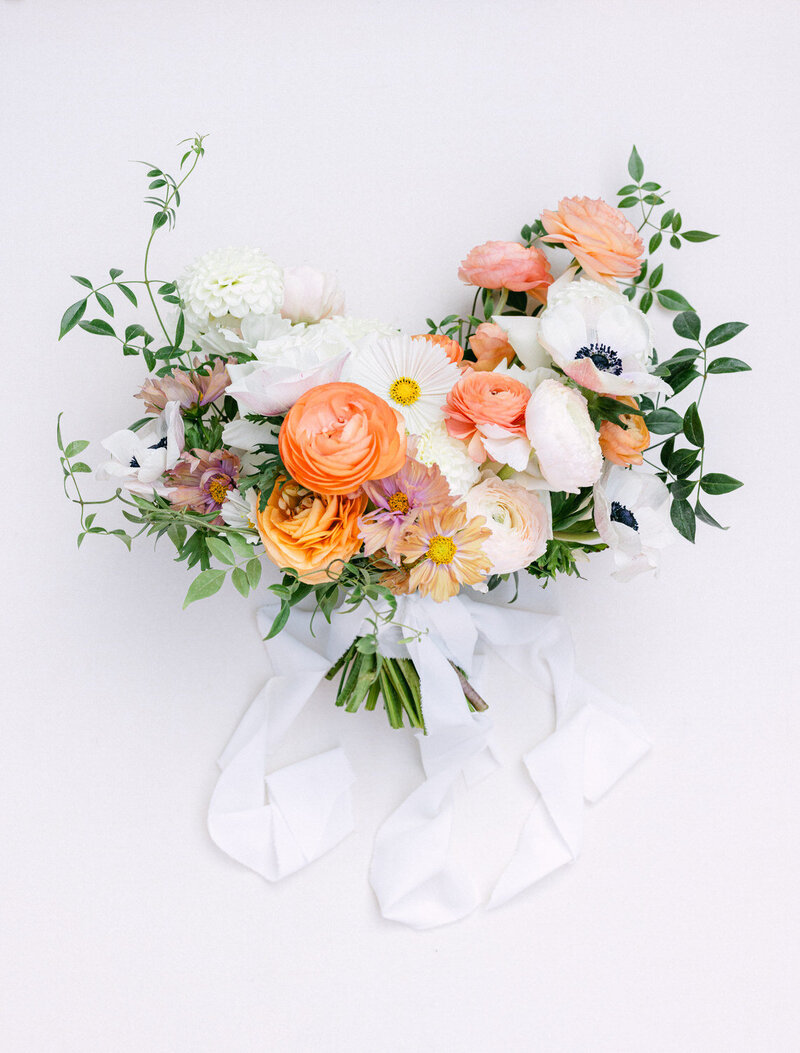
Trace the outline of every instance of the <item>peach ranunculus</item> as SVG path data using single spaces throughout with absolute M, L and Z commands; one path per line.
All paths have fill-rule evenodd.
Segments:
M 515 352 L 509 341 L 507 331 L 497 324 L 492 322 L 484 322 L 478 326 L 477 331 L 469 338 L 469 345 L 476 358 L 477 362 L 467 362 L 466 365 L 477 371 L 492 371 L 504 360 L 510 365 L 514 358 Z
M 543 211 L 541 220 L 548 234 L 542 241 L 562 244 L 569 250 L 590 278 L 613 285 L 613 278 L 633 278 L 639 274 L 644 245 L 636 230 L 618 209 L 614 208 L 601 199 L 576 197 L 561 199 L 557 211 Z
M 489 241 L 472 249 L 461 263 L 457 276 L 467 284 L 489 289 L 504 288 L 513 291 L 525 291 L 544 303 L 546 299 L 546 290 L 553 280 L 549 263 L 542 251 L 534 247 L 527 247 L 517 242 Z
M 490 458 L 519 470 L 524 470 L 530 455 L 530 444 L 526 437 L 526 408 L 531 396 L 531 390 L 518 379 L 501 372 L 480 372 L 466 369 L 448 395 L 444 409 L 448 434 L 468 444 L 468 451 L 473 460 L 480 463 Z
M 337 577 L 340 570 L 339 561 L 348 561 L 360 548 L 359 519 L 368 504 L 365 494 L 350 498 L 338 495 L 321 495 L 312 493 L 295 482 L 280 477 L 276 482 L 265 508 L 257 513 L 256 526 L 268 556 L 280 568 L 292 567 L 304 583 L 315 585 Z
M 352 494 L 366 481 L 384 478 L 399 470 L 406 460 L 406 436 L 402 417 L 381 398 L 357 383 L 334 382 L 314 387 L 299 398 L 285 418 L 279 434 L 279 448 L 282 461 L 293 478 L 316 494 L 333 495 Z
M 606 459 L 617 465 L 624 466 L 643 463 L 643 452 L 650 444 L 650 435 L 648 429 L 641 416 L 634 414 L 626 414 L 621 419 L 621 426 L 608 421 L 602 421 L 599 431 L 599 439 L 602 452 Z M 620 397 L 619 401 L 633 408 L 638 408 L 635 400 L 629 397 Z
M 412 339 L 424 339 L 440 347 L 445 353 L 453 364 L 459 365 L 463 358 L 464 351 L 461 345 L 455 340 L 443 334 L 434 334 L 426 333 L 412 336 Z

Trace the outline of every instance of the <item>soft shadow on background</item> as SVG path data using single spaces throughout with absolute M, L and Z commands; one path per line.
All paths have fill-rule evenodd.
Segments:
M 800 11 L 788 0 L 735 11 L 723 2 L 438 3 L 141 2 L 29 0 L 1 5 L 2 83 L 5 510 L 0 845 L 0 1033 L 8 1053 L 63 1051 L 568 1051 L 787 1051 L 797 1047 L 798 936 L 796 820 L 798 725 L 796 465 L 797 80 Z M 310 262 L 339 273 L 351 311 L 419 330 L 425 320 L 469 305 L 455 268 L 467 249 L 489 238 L 507 239 L 565 193 L 614 196 L 635 140 L 651 177 L 667 186 L 687 225 L 720 233 L 719 240 L 664 254 L 670 285 L 688 294 L 707 325 L 738 318 L 751 324 L 730 351 L 754 364 L 753 374 L 713 378 L 703 404 L 712 465 L 747 484 L 710 509 L 732 527 L 670 550 L 661 576 L 618 585 L 601 557 L 582 580 L 560 583 L 552 601 L 571 621 L 584 674 L 636 709 L 651 730 L 656 749 L 608 799 L 588 813 L 585 854 L 577 864 L 501 910 L 422 936 L 382 921 L 365 880 L 373 828 L 419 777 L 413 740 L 348 716 L 321 696 L 302 720 L 306 753 L 343 741 L 358 772 L 358 833 L 309 870 L 274 889 L 222 856 L 207 839 L 203 820 L 218 752 L 264 676 L 251 604 L 230 590 L 181 614 L 186 570 L 144 543 L 132 557 L 112 541 L 75 548 L 76 517 L 61 495 L 53 422 L 63 409 L 67 436 L 99 439 L 139 415 L 133 398 L 143 366 L 81 332 L 56 345 L 59 316 L 76 295 L 68 275 L 138 270 L 149 218 L 139 157 L 174 166 L 179 138 L 208 131 L 207 156 L 188 188 L 176 231 L 156 245 L 158 275 L 171 278 L 200 251 L 229 244 L 256 244 L 286 264 Z M 512 846 L 526 803 L 518 769 L 470 797 L 486 883 Z M 516 698 L 496 718 L 510 753 L 525 706 Z M 678 349 L 666 314 L 655 319 L 664 348 Z

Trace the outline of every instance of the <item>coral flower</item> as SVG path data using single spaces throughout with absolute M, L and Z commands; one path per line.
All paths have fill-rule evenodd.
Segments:
M 469 338 L 469 345 L 476 358 L 476 362 L 465 363 L 471 368 L 478 371 L 492 371 L 503 361 L 510 365 L 515 357 L 515 352 L 509 341 L 508 333 L 501 325 L 491 322 L 484 322 L 478 326 L 477 331 Z
M 452 504 L 453 500 L 446 480 L 437 467 L 428 467 L 410 457 L 399 472 L 387 478 L 363 484 L 363 491 L 377 508 L 363 517 L 360 523 L 361 535 L 365 542 L 364 551 L 368 556 L 383 548 L 395 563 L 401 562 L 398 545 L 410 525 L 417 517 L 422 509 L 441 509 Z
M 427 334 L 415 334 L 411 339 L 423 339 L 442 348 L 452 363 L 456 365 L 460 364 L 463 358 L 464 351 L 462 346 L 455 340 L 443 334 Z
M 189 509 L 205 515 L 221 509 L 229 494 L 236 486 L 240 469 L 239 458 L 226 450 L 221 449 L 214 452 L 195 449 L 185 453 L 172 470 L 165 475 L 167 486 L 171 488 L 168 497 L 174 507 Z M 212 522 L 223 523 L 223 517 L 219 516 Z
M 335 382 L 317 386 L 302 395 L 287 414 L 279 434 L 280 456 L 292 477 L 317 495 L 343 495 L 352 493 L 368 480 L 384 478 L 399 470 L 405 462 L 406 450 L 405 430 L 402 417 L 377 395 L 358 384 Z
M 639 274 L 644 245 L 636 230 L 618 209 L 612 207 L 601 199 L 575 197 L 562 199 L 556 212 L 544 210 L 541 219 L 549 236 L 541 239 L 546 242 L 562 244 L 571 252 L 589 277 L 612 285 L 614 277 L 632 278 Z
M 403 555 L 407 561 L 418 560 L 410 570 L 409 591 L 419 590 L 423 595 L 430 595 L 437 603 L 449 599 L 458 592 L 461 584 L 479 584 L 490 571 L 491 563 L 481 544 L 491 536 L 482 515 L 468 520 L 463 505 L 437 512 L 428 510 L 422 512 L 410 529 L 402 545 Z
M 489 241 L 472 249 L 461 263 L 457 276 L 465 283 L 489 289 L 505 288 L 512 291 L 526 291 L 543 303 L 546 299 L 546 290 L 553 280 L 549 263 L 542 251 L 534 247 L 528 248 L 517 242 Z
M 225 363 L 217 358 L 211 369 L 209 363 L 203 363 L 197 358 L 193 361 L 194 369 L 190 371 L 175 369 L 172 374 L 164 377 L 149 377 L 135 397 L 143 399 L 148 412 L 159 413 L 169 401 L 178 401 L 183 409 L 205 406 L 213 402 L 223 394 L 231 382 Z
M 366 507 L 367 499 L 362 495 L 352 498 L 314 494 L 298 484 L 279 477 L 264 509 L 257 513 L 256 525 L 268 556 L 280 568 L 293 567 L 303 582 L 314 585 L 337 578 L 341 569 L 340 562 L 349 560 L 360 548 L 359 517 Z
M 650 444 L 650 435 L 648 429 L 641 416 L 634 414 L 626 414 L 621 417 L 621 425 L 603 420 L 599 430 L 599 439 L 602 452 L 606 459 L 620 466 L 643 463 L 642 453 Z M 627 397 L 619 397 L 619 401 L 630 407 L 638 408 L 634 399 Z
M 501 372 L 479 372 L 466 370 L 448 396 L 445 408 L 446 426 L 450 435 L 468 444 L 468 452 L 475 462 L 481 463 L 489 457 L 502 463 L 507 463 L 520 470 L 525 469 L 531 446 L 523 439 L 526 433 L 525 412 L 532 391 L 519 380 Z

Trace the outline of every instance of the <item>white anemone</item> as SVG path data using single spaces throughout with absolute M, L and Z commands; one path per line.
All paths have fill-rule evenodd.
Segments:
M 136 431 L 126 429 L 115 432 L 100 443 L 112 458 L 98 467 L 97 474 L 99 478 L 113 481 L 130 492 L 148 497 L 155 493 L 166 494 L 166 488 L 159 482 L 164 473 L 174 467 L 183 452 L 184 432 L 183 421 L 178 400 L 167 403 L 163 412 Z
M 642 572 L 659 568 L 661 550 L 676 539 L 678 535 L 670 520 L 670 495 L 665 483 L 645 470 L 608 465 L 594 488 L 594 513 L 596 526 L 603 541 L 613 550 L 616 569 L 613 576 L 624 582 Z

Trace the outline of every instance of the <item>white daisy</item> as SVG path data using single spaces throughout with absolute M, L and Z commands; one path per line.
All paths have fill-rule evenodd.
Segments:
M 202 330 L 217 324 L 228 324 L 231 319 L 240 320 L 251 312 L 261 315 L 279 313 L 284 295 L 282 270 L 272 259 L 259 250 L 250 248 L 227 248 L 206 253 L 193 263 L 178 281 L 178 289 L 190 322 L 195 327 Z
M 424 338 L 411 338 L 405 334 L 392 337 L 382 337 L 370 342 L 351 357 L 347 370 L 349 379 L 366 387 L 385 400 L 403 416 L 409 433 L 419 435 L 443 418 L 443 407 L 449 392 L 460 376 L 460 370 L 450 360 L 442 349 Z

